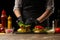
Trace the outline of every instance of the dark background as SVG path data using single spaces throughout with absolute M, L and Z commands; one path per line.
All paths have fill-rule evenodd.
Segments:
M 12 23 L 13 25 L 12 26 L 15 27 L 15 31 L 19 27 L 17 25 L 15 22 L 17 18 L 16 18 L 16 16 L 14 15 L 14 13 L 13 13 L 14 2 L 15 0 L 0 0 L 0 16 L 1 16 L 1 12 L 3 9 L 6 10 L 7 17 L 10 15 L 12 17 Z M 59 19 L 60 18 L 60 5 L 59 4 L 60 4 L 60 1 L 59 0 L 55 0 L 54 4 L 55 3 L 55 10 L 54 13 L 50 16 L 50 25 L 52 20 L 54 20 L 54 19 Z M 1 21 L 1 20 L 0 20 Z M 1 23 L 1 22 L 0 23 Z
M 15 31 L 18 27 L 15 22 L 16 21 L 16 16 L 14 15 L 14 13 L 13 13 L 14 2 L 15 0 L 0 0 L 0 16 L 1 16 L 1 13 L 3 9 L 6 11 L 7 17 L 10 15 L 12 17 L 12 27 L 14 27 L 15 28 Z M 0 20 L 0 23 L 1 23 L 1 20 Z M 1 18 L 1 17 L 0 17 Z

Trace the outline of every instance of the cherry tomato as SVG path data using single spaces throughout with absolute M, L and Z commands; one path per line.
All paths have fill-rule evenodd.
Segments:
M 60 33 L 60 28 L 55 28 L 55 32 L 57 33 Z

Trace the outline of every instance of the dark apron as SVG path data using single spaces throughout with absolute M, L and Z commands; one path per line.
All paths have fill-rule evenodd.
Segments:
M 31 18 L 31 17 L 36 19 L 37 18 L 43 14 L 43 13 L 46 9 L 46 2 L 48 1 L 44 0 L 23 0 L 22 3 L 22 15 L 24 19 L 22 20 L 26 20 L 27 18 Z M 45 20 L 42 24 L 41 22 L 41 25 L 46 27 L 48 25 L 47 22 L 49 21 Z

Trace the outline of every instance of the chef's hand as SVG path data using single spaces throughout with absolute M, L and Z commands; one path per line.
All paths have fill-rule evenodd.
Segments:
M 26 24 L 30 25 L 35 24 L 36 25 L 40 24 L 39 21 L 33 18 L 28 18 L 25 23 Z
M 17 18 L 19 19 L 16 20 L 17 24 L 19 22 L 23 23 L 22 17 L 21 16 Z

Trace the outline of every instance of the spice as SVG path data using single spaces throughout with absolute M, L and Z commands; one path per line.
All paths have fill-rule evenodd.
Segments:
M 8 29 L 11 29 L 12 27 L 12 18 L 9 14 L 8 21 Z
M 3 27 L 6 27 L 6 21 L 7 17 L 6 12 L 5 10 L 2 10 L 1 18 L 1 22 Z

